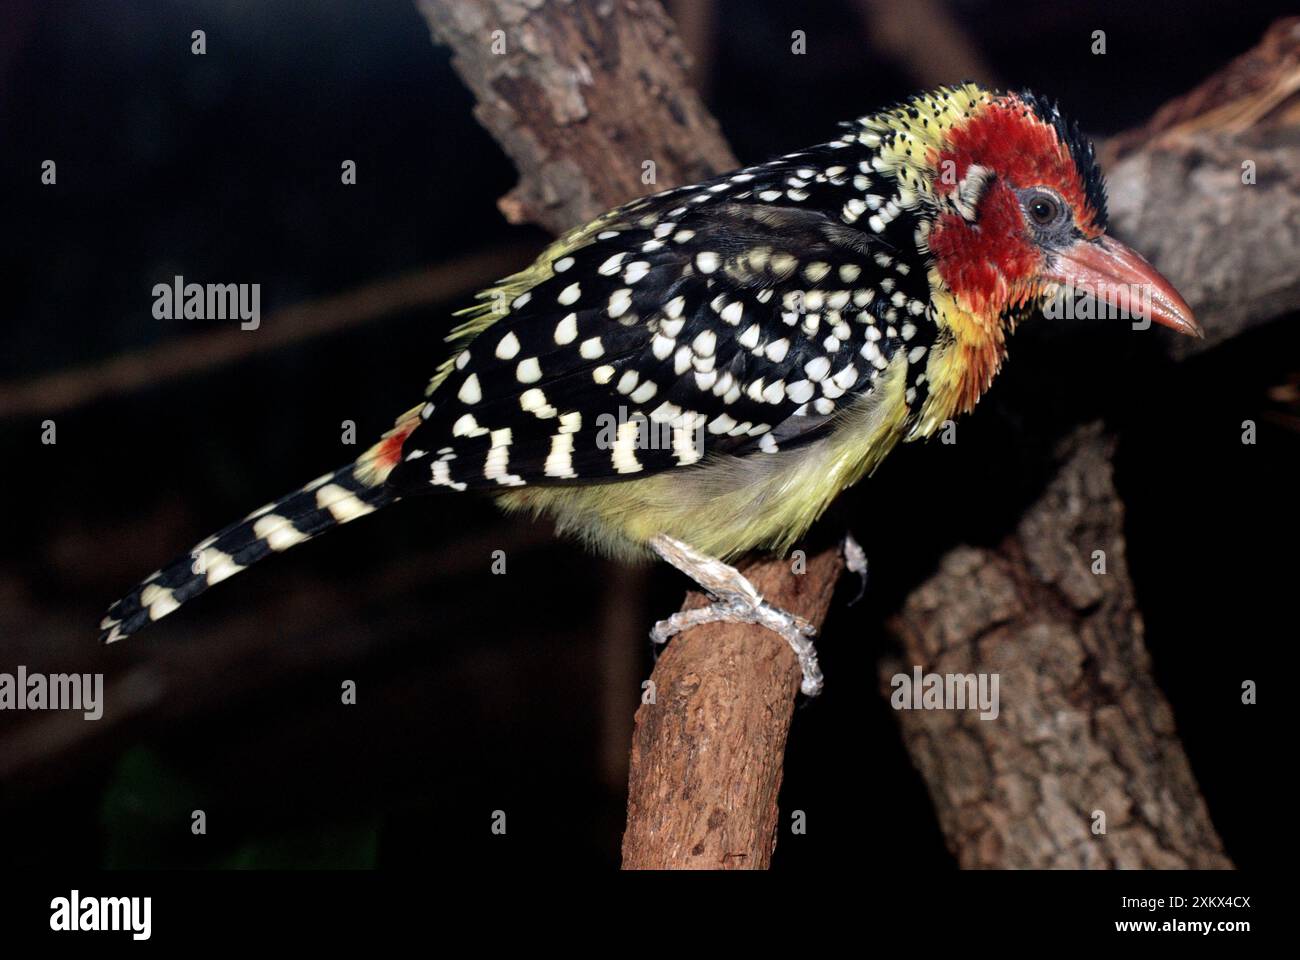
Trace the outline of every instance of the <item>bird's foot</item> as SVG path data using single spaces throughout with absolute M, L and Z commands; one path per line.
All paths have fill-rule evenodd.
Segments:
M 859 576 L 859 588 L 858 592 L 848 605 L 852 606 L 859 602 L 865 594 L 868 581 L 868 559 L 863 548 L 858 542 L 851 531 L 846 531 L 841 547 L 847 569 Z
M 788 642 L 796 655 L 803 675 L 801 690 L 806 696 L 815 696 L 821 692 L 823 680 L 813 639 L 817 629 L 806 619 L 767 603 L 749 580 L 733 567 L 697 551 L 675 538 L 660 534 L 649 543 L 659 556 L 687 575 L 714 598 L 715 602 L 707 606 L 679 612 L 656 624 L 651 633 L 652 640 L 659 645 L 665 643 L 674 635 L 692 626 L 710 622 L 752 623 L 762 626 L 776 633 Z

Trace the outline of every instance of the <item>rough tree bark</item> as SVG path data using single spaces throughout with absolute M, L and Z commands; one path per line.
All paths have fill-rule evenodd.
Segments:
M 702 179 L 737 164 L 712 117 L 686 81 L 686 57 L 674 33 L 672 22 L 655 0 L 610 0 L 604 3 L 524 0 L 417 0 L 436 41 L 454 50 L 453 67 L 476 97 L 475 116 L 503 147 L 520 173 L 520 182 L 499 204 L 510 223 L 532 222 L 558 234 L 634 197 Z M 643 181 L 646 162 L 653 162 L 654 179 Z
M 1214 868 L 1229 866 L 1177 735 L 1171 709 L 1153 680 L 1125 555 L 1122 507 L 1112 480 L 1112 440 L 1095 424 L 1078 430 L 1061 445 L 1062 467 L 1038 500 L 1026 511 L 1012 536 L 994 551 L 962 545 L 945 555 L 937 572 L 911 594 L 893 625 L 902 642 L 904 657 L 881 664 L 882 682 L 917 665 L 938 674 L 997 674 L 1002 713 L 992 722 L 968 711 L 922 710 L 898 713 L 910 754 L 929 785 L 947 842 L 963 867 Z M 1094 575 L 1092 553 L 1100 546 L 1106 551 L 1106 575 Z M 1105 835 L 1091 833 L 1095 811 L 1105 813 Z
M 766 869 L 775 846 L 779 812 L 777 803 L 789 724 L 802 676 L 788 644 L 757 626 L 712 623 L 698 627 L 672 640 L 653 671 L 655 701 L 639 708 L 633 739 L 627 827 L 623 840 L 623 868 Z M 806 574 L 794 576 L 788 563 L 771 561 L 746 567 L 745 572 L 763 596 L 780 599 L 781 606 L 820 625 L 824 621 L 843 565 L 838 550 L 829 550 L 809 559 Z M 706 603 L 702 594 L 691 593 L 687 609 Z

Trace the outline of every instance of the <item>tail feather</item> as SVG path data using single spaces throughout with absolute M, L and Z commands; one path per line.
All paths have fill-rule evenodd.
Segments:
M 217 584 L 269 555 L 281 552 L 399 499 L 383 482 L 398 460 L 402 442 L 418 422 L 418 407 L 403 417 L 384 439 L 355 462 L 314 480 L 301 489 L 263 507 L 199 543 L 193 549 L 155 573 L 110 607 L 100 625 L 102 642 L 111 643 L 131 635 Z

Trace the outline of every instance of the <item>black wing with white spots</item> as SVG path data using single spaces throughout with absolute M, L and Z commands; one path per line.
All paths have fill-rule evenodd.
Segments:
M 486 488 L 631 479 L 700 462 L 711 454 L 764 455 L 821 434 L 836 411 L 864 392 L 900 349 L 909 358 L 909 401 L 924 392 L 924 357 L 934 335 L 924 263 L 911 238 L 895 236 L 879 221 L 869 226 L 869 160 L 853 160 L 842 150 L 825 148 L 629 204 L 588 242 L 553 260 L 552 275 L 515 298 L 508 313 L 471 341 L 425 407 L 424 420 L 405 442 L 402 463 L 388 479 L 400 492 L 429 485 Z

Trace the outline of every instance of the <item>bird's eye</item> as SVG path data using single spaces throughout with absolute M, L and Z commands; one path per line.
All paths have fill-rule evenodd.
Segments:
M 1028 212 L 1035 223 L 1042 226 L 1050 225 L 1059 217 L 1060 207 L 1056 199 L 1040 194 L 1032 198 L 1028 205 Z

